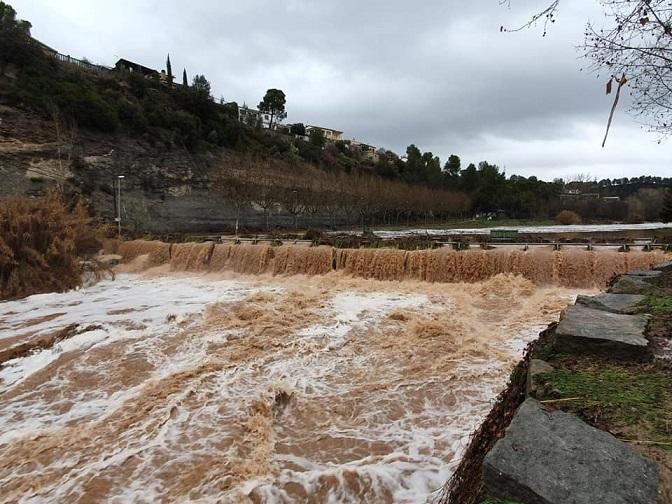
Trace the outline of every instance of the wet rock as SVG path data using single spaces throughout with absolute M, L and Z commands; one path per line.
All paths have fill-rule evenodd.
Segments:
M 529 365 L 527 377 L 527 394 L 530 395 L 536 396 L 543 386 L 540 382 L 544 375 L 551 373 L 555 368 L 543 360 L 537 359 L 531 359 Z
M 645 299 L 644 295 L 628 294 L 623 294 L 604 293 L 593 296 L 586 296 L 580 295 L 577 299 L 576 304 L 599 310 L 622 314 L 633 314 L 642 311 L 640 305 Z
M 649 343 L 645 336 L 645 332 L 649 318 L 649 315 L 629 315 L 617 314 L 590 308 L 580 305 L 574 305 L 563 311 L 556 329 L 556 338 L 555 349 L 560 352 L 577 353 L 598 353 L 629 360 L 646 360 L 650 358 Z
M 617 294 L 641 294 L 651 287 L 651 284 L 648 279 L 638 276 L 626 275 L 622 275 L 609 290 L 610 293 Z
M 653 269 L 659 271 L 665 270 L 669 268 L 672 268 L 672 261 L 667 261 L 655 265 Z
M 598 503 L 621 504 L 654 504 L 657 498 L 658 476 L 655 464 L 644 458 L 636 451 L 609 434 L 594 428 L 568 413 L 548 410 L 539 402 L 531 398 L 526 400 L 516 413 L 503 439 L 499 440 L 484 460 L 483 471 L 486 493 L 495 498 L 524 502 L 528 504 L 593 504 Z
M 663 273 L 658 270 L 636 270 L 626 273 L 626 276 L 633 277 L 641 278 L 642 279 L 651 281 L 659 277 Z

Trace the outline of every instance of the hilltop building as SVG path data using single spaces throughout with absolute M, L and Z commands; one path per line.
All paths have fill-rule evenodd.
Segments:
M 136 72 L 141 74 L 147 77 L 153 77 L 160 78 L 160 72 L 156 70 L 150 68 L 128 60 L 122 58 L 117 61 L 114 68 L 118 71 Z
M 241 107 L 238 108 L 238 118 L 240 122 L 249 126 L 255 126 L 259 124 L 266 129 L 270 128 L 271 115 L 267 113 L 263 113 L 258 110 L 250 108 L 244 103 Z
M 370 145 L 357 141 L 354 139 L 350 142 L 349 149 L 352 151 L 358 152 L 362 158 L 376 162 L 381 158 L 375 146 Z
M 324 137 L 327 142 L 334 142 L 343 140 L 343 132 L 338 130 L 323 127 L 312 125 L 306 125 L 306 135 L 310 136 L 311 132 L 315 130 L 321 131 Z

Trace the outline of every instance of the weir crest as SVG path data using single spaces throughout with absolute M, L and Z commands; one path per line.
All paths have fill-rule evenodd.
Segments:
M 665 258 L 662 252 L 620 252 L 613 250 L 555 250 L 551 248 L 522 250 L 506 249 L 456 251 L 451 249 L 443 249 L 408 251 L 393 249 L 339 249 L 323 246 L 319 247 L 218 244 L 211 243 L 185 243 L 171 245 L 155 241 L 134 240 L 120 243 L 116 251 L 128 262 L 144 256 L 146 268 L 168 263 L 172 271 L 218 272 L 231 271 L 244 274 L 301 275 L 323 275 L 335 271 L 357 277 L 391 281 L 410 280 L 450 283 L 482 281 L 499 274 L 519 275 L 539 285 L 556 285 L 581 288 L 604 287 L 612 276 L 636 269 L 648 269 Z

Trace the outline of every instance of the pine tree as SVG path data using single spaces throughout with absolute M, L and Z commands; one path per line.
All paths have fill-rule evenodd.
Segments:
M 183 70 L 182 82 L 183 86 L 188 87 L 188 81 L 187 76 L 186 69 Z
M 172 65 L 171 67 L 170 57 L 168 53 L 166 64 L 166 70 L 168 79 L 171 84 L 173 82 Z
M 665 194 L 663 205 L 661 212 L 661 220 L 665 223 L 672 222 L 672 188 L 668 188 Z

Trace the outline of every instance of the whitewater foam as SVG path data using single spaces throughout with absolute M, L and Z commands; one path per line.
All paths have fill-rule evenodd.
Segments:
M 34 297 L 0 305 L 0 344 L 13 342 L 14 331 L 30 339 L 74 323 L 99 326 L 66 339 L 45 350 L 11 361 L 0 372 L 0 484 L 6 501 L 113 501 L 286 502 L 323 501 L 424 502 L 450 475 L 472 430 L 486 413 L 525 344 L 570 301 L 576 292 L 556 287 L 540 288 L 520 276 L 502 275 L 474 284 L 431 284 L 417 281 L 381 282 L 334 274 L 312 277 L 223 278 L 187 275 L 150 277 L 127 275 L 75 292 Z

